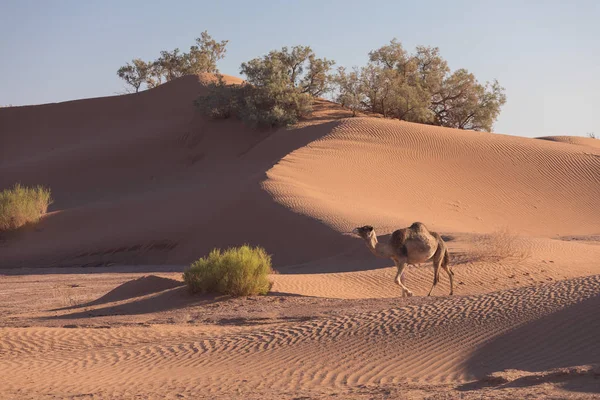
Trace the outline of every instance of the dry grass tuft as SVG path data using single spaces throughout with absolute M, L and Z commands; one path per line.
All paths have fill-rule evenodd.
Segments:
M 473 248 L 466 252 L 452 255 L 452 263 L 456 265 L 478 262 L 498 262 L 506 260 L 510 261 L 514 263 L 523 261 L 527 259 L 531 256 L 531 248 L 529 242 L 523 238 L 512 232 L 507 228 L 503 228 L 487 234 L 476 235 L 473 241 Z
M 79 291 L 75 291 L 72 287 L 54 286 L 52 292 L 52 296 L 59 305 L 63 307 L 70 307 L 78 305 L 86 302 L 89 300 L 89 296 Z
M 515 261 L 521 261 L 531 257 L 531 252 L 530 245 L 521 237 L 513 233 L 507 228 L 502 228 L 490 233 L 477 236 L 475 240 L 475 248 L 471 253 L 475 261 L 489 261 L 496 262 L 509 259 Z
M 0 192 L 0 231 L 7 231 L 17 229 L 27 224 L 38 222 L 42 215 L 46 213 L 48 207 L 52 202 L 50 190 L 41 186 L 31 188 L 22 186 L 17 184 L 11 189 L 6 189 Z
M 196 261 L 185 271 L 183 276 L 184 280 L 192 292 L 207 293 L 220 293 L 234 296 L 263 295 L 268 293 L 272 285 L 268 278 L 268 274 L 272 273 L 271 258 L 264 249 L 259 247 L 253 248 L 246 245 L 225 250 L 215 249 L 207 256 Z

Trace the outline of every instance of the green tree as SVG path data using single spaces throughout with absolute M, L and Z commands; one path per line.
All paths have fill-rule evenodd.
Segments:
M 199 97 L 195 103 L 203 114 L 216 119 L 226 119 L 232 117 L 238 118 L 251 127 L 262 127 L 271 128 L 292 125 L 312 110 L 312 97 L 305 93 L 300 93 L 297 89 L 272 82 L 266 86 L 255 86 L 248 83 L 238 84 L 227 84 L 220 75 L 218 81 L 209 85 L 207 94 Z
M 273 50 L 263 57 L 253 59 L 241 64 L 241 73 L 245 75 L 249 83 L 257 87 L 270 87 L 274 85 L 296 89 L 301 93 L 306 93 L 312 96 L 319 96 L 329 91 L 332 78 L 329 72 L 335 62 L 324 58 L 317 58 L 312 49 L 307 46 L 295 46 L 290 50 L 287 46 L 279 50 Z
M 225 56 L 228 40 L 218 42 L 211 37 L 205 30 L 198 39 L 196 37 L 196 44 L 190 47 L 189 53 L 181 52 L 178 47 L 171 51 L 164 50 L 160 52 L 160 56 L 154 61 L 146 63 L 138 59 L 133 60 L 133 64 L 128 64 L 120 68 L 117 72 L 118 76 L 125 80 L 129 85 L 133 86 L 136 92 L 139 91 L 143 84 L 150 88 L 156 87 L 164 82 L 170 81 L 185 75 L 205 73 L 217 73 L 217 62 Z
M 415 122 L 467 129 L 490 131 L 501 110 L 506 101 L 504 90 L 496 81 L 482 85 L 467 70 L 461 69 L 451 73 L 446 61 L 442 58 L 437 47 L 417 46 L 414 54 L 409 54 L 398 40 L 393 39 L 390 43 L 370 52 L 368 64 L 353 74 L 347 74 L 344 69 L 339 69 L 335 79 L 339 102 L 351 104 L 354 113 L 360 109 L 382 114 L 385 117 Z
M 431 109 L 435 115 L 435 121 L 437 125 L 462 129 L 491 131 L 494 123 L 506 101 L 504 90 L 497 81 L 483 85 L 478 82 L 473 75 L 464 69 L 460 69 L 444 79 L 440 92 L 434 95 L 431 104 Z
M 336 101 L 343 106 L 349 108 L 355 117 L 358 111 L 364 109 L 366 102 L 366 97 L 365 92 L 362 86 L 362 76 L 361 71 L 355 66 L 352 71 L 347 72 L 345 67 L 339 67 L 336 75 L 334 78 L 334 83 L 338 89 L 336 99 Z
M 196 38 L 196 45 L 190 47 L 190 52 L 186 55 L 185 64 L 185 70 L 186 74 L 217 73 L 217 62 L 225 56 L 228 40 L 225 40 L 218 42 L 211 37 L 206 30 L 204 31 L 199 38 Z
M 429 88 L 435 86 L 435 75 L 439 75 L 439 70 L 445 67 L 445 63 L 441 62 L 436 48 L 419 47 L 416 54 L 412 55 L 408 54 L 397 40 L 393 39 L 389 44 L 369 53 L 370 64 L 367 68 L 369 78 L 366 82 L 369 92 L 377 96 L 379 102 L 372 102 L 371 111 L 380 113 L 387 117 L 416 122 L 429 123 L 432 119 L 432 115 L 428 108 L 430 96 Z
M 131 65 L 129 62 L 125 66 L 118 68 L 117 75 L 124 80 L 127 84 L 131 86 L 136 93 L 137 93 L 142 85 L 148 81 L 150 73 L 150 65 L 142 60 L 140 59 L 133 59 Z
M 180 52 L 179 48 L 176 48 L 172 51 L 168 51 L 164 50 L 160 52 L 160 57 L 153 63 L 157 66 L 152 70 L 156 73 L 160 72 L 162 76 L 156 76 L 155 79 L 162 81 L 163 77 L 167 82 L 185 75 L 187 71 L 188 55 Z
M 222 80 L 210 86 L 208 94 L 197 99 L 196 104 L 203 113 L 214 118 L 226 118 L 234 116 L 253 126 L 279 127 L 293 124 L 311 111 L 314 97 L 329 91 L 332 78 L 329 71 L 335 62 L 317 57 L 309 46 L 295 46 L 291 48 L 284 47 L 280 50 L 274 50 L 262 57 L 255 58 L 241 64 L 241 73 L 246 76 L 246 83 L 241 85 L 226 85 Z

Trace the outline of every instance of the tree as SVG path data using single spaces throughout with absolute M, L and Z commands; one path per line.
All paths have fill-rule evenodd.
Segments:
M 133 90 L 137 93 L 142 85 L 148 80 L 150 71 L 150 65 L 142 60 L 140 59 L 133 59 L 131 65 L 129 62 L 124 66 L 118 69 L 117 75 L 124 80 L 128 85 L 132 86 Z
M 321 95 L 329 90 L 332 77 L 328 72 L 335 63 L 324 58 L 317 58 L 309 46 L 295 46 L 290 49 L 284 46 L 281 50 L 274 50 L 262 57 L 255 58 L 241 64 L 241 73 L 246 76 L 246 83 L 242 85 L 225 85 L 222 80 L 210 86 L 208 94 L 197 99 L 196 104 L 203 113 L 213 118 L 227 118 L 234 116 L 253 126 L 279 127 L 293 124 L 311 111 L 314 97 Z
M 451 74 L 446 61 L 442 58 L 437 47 L 417 46 L 414 54 L 409 54 L 398 40 L 392 39 L 390 43 L 370 52 L 368 64 L 359 70 L 355 69 L 353 74 L 347 74 L 344 69 L 339 69 L 334 80 L 338 94 L 338 101 L 344 104 L 350 104 L 354 113 L 360 109 L 382 114 L 385 117 L 415 122 L 467 129 L 490 131 L 506 100 L 504 90 L 497 81 L 483 85 L 477 82 L 474 76 L 465 69 L 460 69 Z
M 146 63 L 138 59 L 133 60 L 132 64 L 128 64 L 120 68 L 117 72 L 118 76 L 125 80 L 129 85 L 133 86 L 136 92 L 140 89 L 144 82 L 148 88 L 153 88 L 161 84 L 189 74 L 212 73 L 218 73 L 217 62 L 224 57 L 226 51 L 227 39 L 217 43 L 205 30 L 198 39 L 196 37 L 196 44 L 190 47 L 189 53 L 181 52 L 179 48 L 169 51 L 164 50 L 160 52 L 160 56 L 156 60 Z
M 201 33 L 200 38 L 196 38 L 196 45 L 190 47 L 190 51 L 187 55 L 186 59 L 185 72 L 188 74 L 211 73 L 217 73 L 217 62 L 225 56 L 228 40 L 224 40 L 220 42 L 215 41 L 208 33 L 207 30 Z
M 307 46 L 294 46 L 291 50 L 284 46 L 280 51 L 274 50 L 261 58 L 256 58 L 241 64 L 241 73 L 246 75 L 248 83 L 258 87 L 264 87 L 277 85 L 296 89 L 302 93 L 306 93 L 312 96 L 319 96 L 330 90 L 331 77 L 329 72 L 335 61 L 317 58 L 312 49 Z
M 430 123 L 433 117 L 428 108 L 431 90 L 438 89 L 440 77 L 447 67 L 445 62 L 440 58 L 438 49 L 420 46 L 415 54 L 408 54 L 397 40 L 393 39 L 389 44 L 369 53 L 370 65 L 367 66 L 370 77 L 366 86 L 371 86 L 368 92 L 378 94 L 379 102 L 371 105 L 371 111 L 381 113 L 387 117 L 414 122 Z
M 186 74 L 187 55 L 185 53 L 181 53 L 179 49 L 175 48 L 174 50 L 169 52 L 164 50 L 160 52 L 160 56 L 153 64 L 157 66 L 152 70 L 156 73 L 160 73 L 161 75 L 154 77 L 161 82 L 163 77 L 167 82 L 180 77 Z
M 361 71 L 355 66 L 352 71 L 346 72 L 345 67 L 339 67 L 337 74 L 334 79 L 334 83 L 338 88 L 338 92 L 335 100 L 343 106 L 348 108 L 353 112 L 353 116 L 355 116 L 359 110 L 363 109 L 366 102 L 366 97 L 365 92 L 362 86 L 362 78 Z
M 435 115 L 436 125 L 464 129 L 491 131 L 493 123 L 497 118 L 501 108 L 507 100 L 503 89 L 496 80 L 491 84 L 482 85 L 478 83 L 473 74 L 464 69 L 459 69 L 443 81 L 441 89 L 432 99 L 431 108 Z
M 195 103 L 203 114 L 215 119 L 227 119 L 233 117 L 238 118 L 252 127 L 266 127 L 270 128 L 291 125 L 297 122 L 299 118 L 311 111 L 312 99 L 307 93 L 300 93 L 297 89 L 282 85 L 254 86 L 248 83 L 238 84 L 227 84 L 220 75 L 218 80 L 208 86 L 208 93 L 198 98 Z

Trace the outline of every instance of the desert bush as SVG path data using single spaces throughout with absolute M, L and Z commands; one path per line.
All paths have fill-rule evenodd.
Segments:
M 281 127 L 295 124 L 299 119 L 311 112 L 314 98 L 330 91 L 332 78 L 329 72 L 334 62 L 325 58 L 318 58 L 309 46 L 295 46 L 290 49 L 284 46 L 281 50 L 274 50 L 262 57 L 255 58 L 241 64 L 241 73 L 246 76 L 247 82 L 241 85 L 226 85 L 220 76 L 218 82 L 210 85 L 208 94 L 199 98 L 195 103 L 203 113 L 213 118 L 228 118 L 233 116 L 254 127 Z
M 220 293 L 235 296 L 266 295 L 272 286 L 267 276 L 272 272 L 270 257 L 263 248 L 245 245 L 237 248 L 230 248 L 224 251 L 217 249 L 212 250 L 209 255 L 196 261 L 184 272 L 183 277 L 191 292 L 196 293 Z
M 0 192 L 0 231 L 6 231 L 16 229 L 29 223 L 36 223 L 44 213 L 46 213 L 48 206 L 52 203 L 50 190 L 41 186 L 29 188 L 17 184 L 11 189 L 7 189 Z
M 299 118 L 308 114 L 312 109 L 312 98 L 309 94 L 301 92 L 295 88 L 283 85 L 270 85 L 258 87 L 248 84 L 226 84 L 220 75 L 218 81 L 209 85 L 207 94 L 198 98 L 195 102 L 196 105 L 203 114 L 216 119 L 226 119 L 232 117 L 239 119 L 252 127 L 264 127 L 269 128 L 286 126 L 295 124 Z
M 530 246 L 524 239 L 510 231 L 508 228 L 502 228 L 488 234 L 479 235 L 475 239 L 475 250 L 472 251 L 473 261 L 499 261 L 509 259 L 517 261 L 526 259 L 530 257 Z

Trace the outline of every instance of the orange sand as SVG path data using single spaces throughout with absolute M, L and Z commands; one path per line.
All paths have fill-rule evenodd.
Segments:
M 235 121 L 208 121 L 197 113 L 192 103 L 214 76 L 188 76 L 139 94 L 0 109 L 0 189 L 17 183 L 49 185 L 56 200 L 40 224 L 1 237 L 0 245 L 0 398 L 303 398 L 441 398 L 591 398 L 600 395 L 598 333 L 600 326 L 600 140 L 572 137 L 527 138 L 449 129 L 364 116 L 355 118 L 336 104 L 319 101 L 312 116 L 294 128 L 256 132 Z M 190 296 L 180 284 L 183 267 L 213 248 L 243 244 L 262 245 L 274 257 L 273 294 L 256 300 Z M 391 260 L 374 259 L 361 241 L 347 233 L 356 226 L 370 224 L 382 236 L 418 220 L 445 236 L 452 256 L 457 296 L 449 297 L 446 275 L 431 298 L 424 298 L 432 282 L 431 264 L 409 267 L 405 282 L 417 297 L 401 299 Z M 482 235 L 509 228 L 509 254 L 500 250 L 499 235 L 482 256 Z

